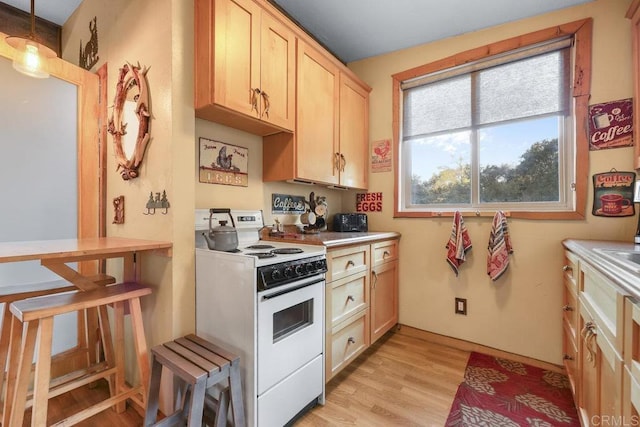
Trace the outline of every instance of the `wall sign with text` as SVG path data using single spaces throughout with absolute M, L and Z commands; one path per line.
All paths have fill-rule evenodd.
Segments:
M 382 212 L 382 198 L 383 200 L 382 192 L 377 192 L 373 193 L 356 193 L 356 212 Z
M 302 196 L 298 196 L 282 194 L 272 194 L 272 214 L 301 214 L 306 212 L 305 198 Z
M 634 190 L 636 178 L 635 172 L 620 172 L 613 170 L 609 172 L 594 174 L 593 179 L 594 194 L 592 214 L 595 216 L 614 217 L 618 217 L 631 216 L 635 215 L 634 198 Z
M 201 137 L 199 140 L 199 182 L 204 183 L 218 184 L 248 187 L 248 148 L 233 145 L 222 142 Z
M 633 103 L 631 98 L 628 99 L 592 105 L 589 106 L 589 126 L 590 150 L 596 150 L 632 146 L 633 142 Z

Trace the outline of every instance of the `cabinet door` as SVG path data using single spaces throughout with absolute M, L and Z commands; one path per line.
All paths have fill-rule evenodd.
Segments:
M 254 89 L 259 89 L 260 81 L 260 27 L 262 10 L 251 0 L 215 0 L 214 57 L 214 102 L 235 111 L 259 118 L 259 112 L 254 108 L 260 105 L 259 99 L 254 100 Z
M 371 300 L 370 304 L 371 310 L 371 342 L 373 343 L 398 322 L 397 279 L 398 261 L 385 263 L 372 268 L 371 275 Z
M 338 110 L 337 96 L 339 89 L 339 79 L 338 70 L 333 62 L 299 40 L 298 44 L 297 65 L 297 108 L 296 151 L 297 174 L 298 178 L 329 184 L 338 184 L 339 177 L 336 159 L 337 150 Z
M 267 13 L 263 13 L 262 17 L 260 46 L 261 50 L 260 69 L 260 97 L 259 101 L 260 118 L 288 130 L 294 130 L 295 120 L 295 46 L 296 38 L 293 32 L 287 27 Z
M 340 73 L 340 95 L 339 118 L 340 185 L 349 187 L 366 189 L 368 185 L 368 167 L 369 145 L 368 137 L 369 95 L 367 90 L 343 73 Z

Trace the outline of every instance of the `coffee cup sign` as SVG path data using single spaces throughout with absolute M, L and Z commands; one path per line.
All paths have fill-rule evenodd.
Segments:
M 632 98 L 589 106 L 590 119 L 589 126 L 590 150 L 597 150 L 609 148 L 625 147 L 633 145 L 633 107 Z
M 631 216 L 635 214 L 635 207 L 633 201 L 636 176 L 634 172 L 620 172 L 613 170 L 606 173 L 595 174 L 593 178 L 594 194 L 592 214 L 596 216 L 615 217 Z

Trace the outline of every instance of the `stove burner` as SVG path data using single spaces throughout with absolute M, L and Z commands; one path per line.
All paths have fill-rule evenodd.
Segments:
M 270 258 L 274 257 L 277 255 L 271 252 L 252 252 L 250 253 L 246 253 L 246 255 L 255 256 L 259 258 L 259 259 Z
M 291 254 L 304 253 L 303 249 L 290 247 L 292 248 L 285 248 L 273 249 L 271 252 L 275 254 Z
M 255 244 L 253 245 L 247 246 L 246 249 L 271 249 L 275 248 L 274 246 L 265 244 Z

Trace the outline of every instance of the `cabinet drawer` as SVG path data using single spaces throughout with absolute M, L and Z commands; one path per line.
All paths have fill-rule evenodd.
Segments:
M 572 289 L 574 294 L 581 290 L 579 286 L 579 259 L 572 253 L 568 251 L 565 251 L 564 261 L 563 268 L 563 275 L 565 284 L 571 289 Z
M 578 361 L 578 353 L 576 341 L 575 339 L 571 337 L 569 327 L 566 322 L 563 322 L 564 326 L 563 343 L 563 361 L 572 389 L 574 396 L 576 395 L 576 380 Z
M 329 282 L 343 278 L 352 274 L 367 271 L 370 251 L 369 245 L 363 245 L 361 246 L 351 247 L 343 249 L 331 250 L 327 255 L 328 272 L 327 273 L 327 281 Z
M 398 258 L 398 240 L 390 240 L 388 241 L 380 242 L 372 244 L 372 265 L 378 265 L 387 262 L 395 260 Z
M 335 327 L 331 339 L 331 376 L 335 375 L 339 371 L 368 347 L 369 343 L 368 324 L 368 309 L 363 312 Z
M 624 354 L 625 364 L 634 378 L 636 382 L 640 383 L 640 305 L 636 302 L 627 297 L 625 304 L 624 346 Z
M 331 287 L 331 296 L 326 300 L 331 301 L 331 325 L 334 326 L 359 311 L 367 307 L 369 303 L 369 295 L 368 276 L 366 271 L 361 272 L 333 282 L 327 285 Z
M 577 333 L 576 333 L 578 322 L 578 309 L 577 296 L 572 290 L 571 284 L 565 281 L 563 291 L 563 304 L 562 308 L 563 312 L 563 320 L 567 323 L 570 328 L 570 333 L 575 341 Z

